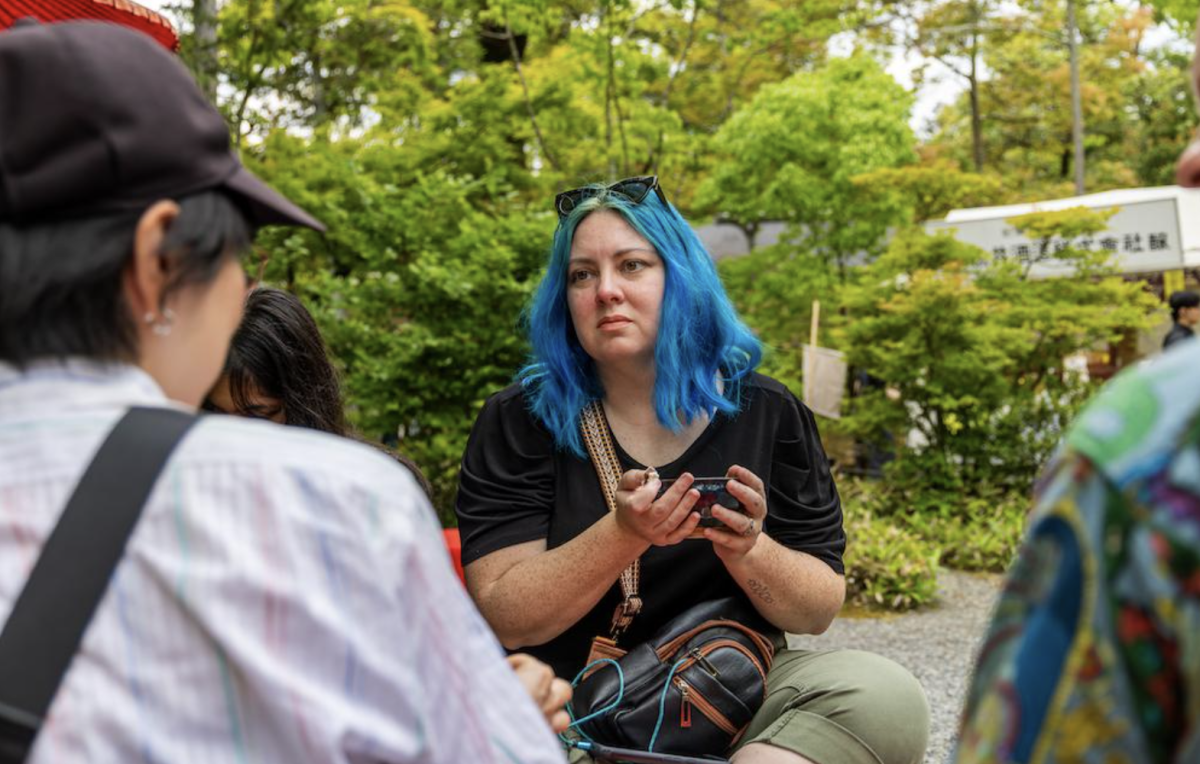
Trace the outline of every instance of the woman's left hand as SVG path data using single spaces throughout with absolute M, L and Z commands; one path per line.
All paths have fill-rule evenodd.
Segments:
M 566 680 L 556 677 L 548 665 L 523 652 L 507 656 L 506 661 L 513 670 L 521 684 L 542 712 L 547 722 L 555 733 L 565 732 L 571 721 L 565 706 L 572 696 L 572 688 Z
M 727 475 L 731 479 L 727 485 L 728 492 L 739 500 L 746 510 L 746 514 L 717 505 L 712 508 L 713 517 L 721 521 L 724 526 L 704 529 L 704 537 L 713 542 L 715 552 L 726 563 L 733 562 L 747 555 L 755 546 L 762 531 L 767 512 L 766 493 L 763 481 L 748 469 L 735 465 L 728 470 Z

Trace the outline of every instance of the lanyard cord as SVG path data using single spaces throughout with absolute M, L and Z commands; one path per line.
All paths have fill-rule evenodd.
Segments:
M 601 659 L 588 664 L 576 675 L 571 684 L 573 688 L 577 686 L 583 677 L 593 668 L 601 664 L 612 664 L 618 672 L 618 692 L 616 698 L 605 707 L 576 720 L 570 702 L 565 707 L 572 721 L 568 729 L 573 729 L 588 742 L 595 742 L 582 730 L 581 725 L 596 718 L 600 717 L 618 707 L 622 700 L 625 688 L 624 672 L 618 662 L 612 659 Z M 687 661 L 686 657 L 677 661 L 671 668 L 663 687 L 659 700 L 659 712 L 647 752 L 653 752 L 665 715 L 665 705 L 668 692 L 671 686 L 671 682 L 680 667 Z M 559 738 L 567 748 L 573 747 L 574 742 L 566 737 L 564 733 L 560 733 Z

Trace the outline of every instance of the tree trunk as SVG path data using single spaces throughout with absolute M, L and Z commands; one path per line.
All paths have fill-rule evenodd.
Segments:
M 608 181 L 616 179 L 616 163 L 613 154 L 612 80 L 611 72 L 612 68 L 610 64 L 606 69 L 605 100 L 605 153 L 607 160 L 607 171 Z M 600 10 L 600 25 L 606 36 L 606 49 L 607 61 L 611 63 L 613 54 L 612 48 L 611 27 L 609 20 L 610 9 L 608 2 L 602 2 Z
M 558 165 L 547 146 L 539 126 L 527 83 L 522 66 L 522 54 L 523 46 L 518 37 L 513 33 L 506 11 L 504 18 L 505 23 L 504 30 L 510 55 L 521 85 L 523 98 L 530 121 L 541 155 L 556 170 L 560 169 Z
M 975 172 L 979 173 L 983 172 L 984 158 L 979 90 L 980 86 L 977 69 L 979 52 L 978 34 L 976 30 L 972 36 L 969 83 L 972 127 L 973 155 Z
M 757 245 L 757 236 L 760 225 L 759 223 L 747 223 L 742 226 L 744 232 L 747 240 L 748 248 L 748 252 L 752 253 L 755 249 Z
M 218 51 L 217 0 L 193 0 L 193 17 L 195 48 L 195 70 L 198 82 L 209 101 L 215 103 L 217 94 L 218 78 L 218 64 L 217 57 Z

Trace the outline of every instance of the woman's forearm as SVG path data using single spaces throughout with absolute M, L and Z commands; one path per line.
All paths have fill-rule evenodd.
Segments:
M 840 609 L 845 595 L 845 580 L 825 563 L 813 556 L 784 547 L 763 534 L 749 553 L 735 561 L 727 563 L 727 568 L 761 614 L 774 625 L 788 632 L 802 634 L 820 634 L 826 630 Z
M 610 514 L 564 545 L 551 550 L 517 551 L 518 561 L 504 560 L 504 549 L 473 564 L 467 568 L 468 585 L 479 609 L 506 648 L 513 649 L 542 644 L 560 635 L 590 612 L 616 581 L 622 572 L 648 548 L 648 542 L 622 529 Z

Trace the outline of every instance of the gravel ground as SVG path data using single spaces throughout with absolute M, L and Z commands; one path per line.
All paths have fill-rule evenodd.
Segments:
M 924 764 L 944 764 L 950 755 L 968 678 L 1001 581 L 1000 576 L 983 576 L 943 570 L 939 574 L 941 604 L 934 609 L 895 616 L 871 617 L 840 616 L 825 634 L 818 636 L 789 636 L 789 646 L 810 649 L 853 648 L 867 650 L 889 657 L 909 669 L 923 685 L 931 708 L 931 735 Z

